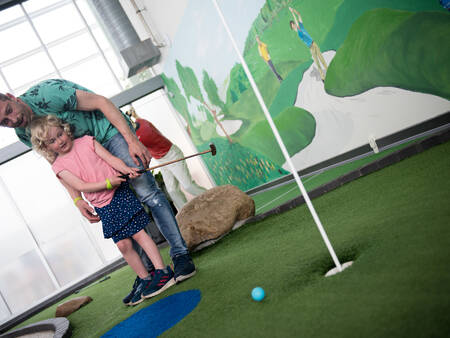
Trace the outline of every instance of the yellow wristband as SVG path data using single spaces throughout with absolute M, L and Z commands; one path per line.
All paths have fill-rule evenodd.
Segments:
M 108 190 L 112 190 L 113 188 L 113 187 L 109 179 L 107 177 L 106 179 L 106 187 Z
M 78 196 L 79 197 L 74 198 L 73 203 L 74 201 L 75 206 L 79 200 L 82 200 L 82 197 Z

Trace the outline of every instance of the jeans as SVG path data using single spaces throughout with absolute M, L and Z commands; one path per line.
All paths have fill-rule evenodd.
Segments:
M 148 171 L 137 178 L 130 180 L 131 185 L 141 203 L 148 206 L 158 228 L 170 245 L 170 256 L 172 257 L 182 254 L 187 254 L 188 250 L 185 242 L 181 235 L 179 228 L 171 207 L 165 195 L 156 184 L 153 175 Z M 121 134 L 118 133 L 102 145 L 111 153 L 111 154 L 123 160 L 125 164 L 131 167 L 137 167 L 129 153 L 127 143 Z M 140 255 L 144 262 L 149 261 L 147 257 L 142 257 L 145 253 L 141 250 L 137 250 Z M 133 247 L 136 247 L 137 243 L 133 242 Z M 142 163 L 138 168 L 143 169 Z

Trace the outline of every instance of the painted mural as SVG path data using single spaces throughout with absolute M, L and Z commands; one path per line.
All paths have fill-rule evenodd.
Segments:
M 218 3 L 295 165 L 300 170 L 365 144 L 371 139 L 380 138 L 450 111 L 450 69 L 448 59 L 450 52 L 450 14 L 438 0 L 320 0 L 223 0 Z M 166 60 L 163 77 L 172 103 L 198 151 L 207 150 L 212 141 L 218 149 L 217 156 L 203 158 L 217 184 L 234 184 L 244 191 L 290 173 L 282 154 L 214 6 L 210 1 L 190 0 L 173 44 L 170 57 Z

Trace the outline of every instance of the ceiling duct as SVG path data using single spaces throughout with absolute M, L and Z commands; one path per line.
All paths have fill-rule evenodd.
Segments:
M 98 17 L 111 40 L 122 56 L 128 69 L 127 76 L 130 77 L 138 72 L 154 65 L 159 62 L 161 54 L 159 50 L 153 43 L 150 38 L 143 41 L 140 40 L 129 19 L 118 0 L 90 0 L 91 3 Z

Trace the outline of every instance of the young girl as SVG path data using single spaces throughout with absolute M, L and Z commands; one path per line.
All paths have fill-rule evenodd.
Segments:
M 139 176 L 136 168 L 128 167 L 123 161 L 109 153 L 106 149 L 91 136 L 85 136 L 72 140 L 70 126 L 51 114 L 34 119 L 30 125 L 31 135 L 31 141 L 34 149 L 45 157 L 52 165 L 52 169 L 62 182 L 83 193 L 84 198 L 88 200 L 94 207 L 102 222 L 104 237 L 113 239 L 124 258 L 139 277 L 139 284 L 134 296 L 127 305 L 135 305 L 164 291 L 175 283 L 173 272 L 169 266 L 165 267 L 157 246 L 143 229 L 151 221 L 136 197 L 129 187 L 125 179 L 118 176 L 122 174 L 128 174 L 131 179 Z M 153 276 L 149 275 L 136 251 L 132 247 L 131 237 L 136 240 L 151 260 L 156 269 Z M 78 197 L 74 199 L 75 204 L 82 197 Z

